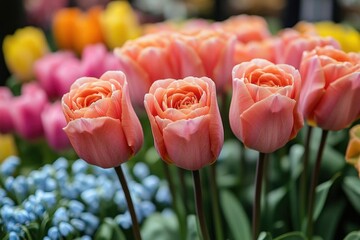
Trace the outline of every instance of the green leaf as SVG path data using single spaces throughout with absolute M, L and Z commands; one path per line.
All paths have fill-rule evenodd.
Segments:
M 316 223 L 315 229 L 317 234 L 323 237 L 324 240 L 330 240 L 334 239 L 339 222 L 342 221 L 341 215 L 342 216 L 343 215 L 345 207 L 346 206 L 345 199 L 341 199 L 341 200 L 334 202 L 329 203 L 327 206 L 320 215 Z
M 195 215 L 189 215 L 187 219 L 188 226 L 187 237 L 186 239 L 197 240 L 201 239 L 199 237 L 200 235 L 198 231 L 197 223 L 197 219 Z
M 343 239 L 346 240 L 360 240 L 360 231 L 355 231 L 350 233 Z
M 289 232 L 291 233 L 287 233 L 280 236 L 274 239 L 275 240 L 304 240 L 307 238 L 302 234 L 304 233 L 298 232 Z
M 112 240 L 126 240 L 126 238 L 120 227 L 118 225 L 112 218 L 105 218 L 104 221 L 106 223 L 110 226 L 112 227 Z
M 348 176 L 344 178 L 343 184 L 342 188 L 343 186 L 344 191 L 352 205 L 356 210 L 359 214 L 360 212 L 360 200 L 359 202 L 360 196 L 360 180 L 358 177 L 352 176 Z
M 98 230 L 96 231 L 94 239 L 97 240 L 108 240 L 112 239 L 112 226 L 109 224 L 105 222 L 103 222 L 100 226 Z
M 233 239 L 239 239 L 246 240 L 251 239 L 251 230 L 249 222 L 246 214 L 243 208 L 240 203 L 232 193 L 226 190 L 222 190 L 220 194 L 221 206 L 223 210 L 225 218 L 229 226 Z
M 180 235 L 178 231 L 178 224 L 177 219 L 175 214 L 170 214 L 166 215 L 166 216 L 159 213 L 155 213 L 146 219 L 141 230 L 143 240 L 154 240 L 152 239 L 161 240 L 169 240 L 167 239 L 178 240 L 180 236 Z
M 268 209 L 269 220 L 272 222 L 277 219 L 275 219 L 277 208 L 280 204 L 281 200 L 284 199 L 285 196 L 287 192 L 287 189 L 284 185 L 283 187 L 278 188 L 269 192 L 267 197 Z
M 257 240 L 271 240 L 273 239 L 270 233 L 268 232 L 261 232 L 259 235 Z
M 316 196 L 315 200 L 314 211 L 313 220 L 315 221 L 319 216 L 321 212 L 324 207 L 328 194 L 329 191 L 331 187 L 334 183 L 336 179 L 341 175 L 337 174 L 329 180 L 321 184 L 316 187 Z

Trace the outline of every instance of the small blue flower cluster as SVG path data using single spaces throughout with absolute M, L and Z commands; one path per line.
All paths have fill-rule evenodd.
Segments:
M 81 239 L 91 239 L 105 217 L 110 217 L 123 229 L 129 229 L 132 224 L 130 215 L 128 211 L 124 193 L 113 169 L 105 169 L 90 165 L 80 159 L 71 164 L 64 158 L 60 158 L 52 164 L 48 164 L 37 170 L 31 171 L 27 176 L 14 174 L 20 165 L 20 160 L 16 157 L 9 157 L 0 166 L 0 236 L 13 240 L 30 238 L 29 233 L 47 240 L 60 239 L 64 237 L 81 237 Z M 130 173 L 126 165 L 122 165 L 128 184 L 139 222 L 143 221 L 146 217 L 158 210 L 156 206 L 170 206 L 171 198 L 167 185 L 156 176 L 150 174 L 150 170 L 145 163 L 140 162 L 135 164 Z M 6 233 L 1 236 L 1 232 Z

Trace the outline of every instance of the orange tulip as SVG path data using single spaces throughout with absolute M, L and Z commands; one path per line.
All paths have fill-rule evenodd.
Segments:
M 360 124 L 353 126 L 350 130 L 350 139 L 347 148 L 345 158 L 347 162 L 355 166 L 355 167 L 359 173 L 359 177 L 360 175 Z
M 80 9 L 76 8 L 65 8 L 59 11 L 54 15 L 53 24 L 53 33 L 56 43 L 59 48 L 66 49 L 70 49 L 80 54 L 87 45 L 96 43 L 103 42 L 103 37 L 100 22 L 100 15 L 102 11 L 100 7 L 94 7 L 83 13 Z

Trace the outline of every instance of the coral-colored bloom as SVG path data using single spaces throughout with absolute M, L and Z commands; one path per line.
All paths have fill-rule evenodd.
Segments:
M 190 47 L 177 33 L 171 33 L 160 33 L 147 35 L 128 42 L 121 48 L 116 48 L 114 52 L 120 61 L 120 70 L 124 72 L 128 78 L 131 98 L 134 103 L 138 106 L 142 106 L 144 97 L 153 82 L 160 79 L 171 78 L 179 79 L 188 76 L 204 76 L 205 72 L 203 67 L 202 62 L 194 48 Z
M 359 177 L 360 175 L 360 125 L 354 125 L 350 130 L 350 139 L 347 148 L 345 158 L 347 162 L 355 166 L 355 167 L 359 173 Z
M 303 53 L 303 52 L 312 50 L 317 47 L 327 46 L 329 45 L 339 49 L 340 47 L 339 43 L 334 39 L 330 37 L 320 37 L 313 34 L 302 34 L 294 30 L 290 29 L 286 29 L 279 34 L 279 38 L 277 43 L 275 47 L 275 63 L 282 63 L 289 64 L 293 66 L 298 69 L 299 69 Z
M 66 51 L 59 51 L 57 52 L 48 54 L 43 57 L 37 61 L 34 66 L 35 70 L 35 75 L 40 84 L 46 92 L 49 98 L 59 98 L 69 91 L 71 84 L 78 78 L 85 75 L 81 67 L 81 63 L 72 52 Z
M 206 77 L 199 78 L 193 77 L 187 77 L 179 80 L 169 79 L 159 80 L 153 83 L 148 94 L 146 94 L 144 103 L 150 121 L 156 149 L 163 160 L 169 163 L 172 163 L 179 167 L 190 170 L 197 170 L 215 161 L 219 154 L 223 144 L 223 127 L 217 103 L 215 84 L 212 80 Z
M 66 125 L 66 120 L 62 111 L 61 102 L 57 100 L 56 102 L 47 104 L 41 114 L 41 118 L 45 136 L 50 147 L 57 151 L 65 150 L 71 146 L 68 138 L 63 129 Z
M 37 83 L 33 82 L 22 86 L 22 93 L 20 96 L 13 98 L 13 105 L 11 111 L 14 126 L 17 133 L 22 137 L 29 140 L 36 139 L 43 136 L 43 127 L 41 119 L 41 113 L 48 101 L 45 91 Z
M 348 127 L 354 121 L 360 117 L 360 103 L 360 54 L 352 53 L 347 54 L 340 50 L 335 49 L 331 47 L 321 47 L 304 54 L 301 64 L 300 71 L 303 81 L 299 106 L 305 118 L 311 124 L 327 130 L 339 130 Z
M 203 67 L 205 71 L 205 76 L 208 77 L 214 81 L 218 92 L 223 92 L 226 88 L 231 86 L 231 71 L 235 64 L 234 58 L 235 52 L 236 36 L 229 34 L 224 33 L 226 32 L 211 30 L 204 30 L 197 32 L 190 32 L 186 34 L 181 36 L 187 44 L 187 45 L 192 47 L 198 55 L 202 63 Z
M 64 114 L 68 124 L 64 129 L 73 147 L 79 156 L 86 161 L 91 164 L 106 168 L 115 167 L 126 161 L 136 153 L 141 147 L 143 140 L 143 134 L 141 125 L 131 105 L 129 96 L 128 87 L 125 75 L 119 71 L 108 71 L 102 75 L 99 79 L 88 77 L 78 78 L 71 87 L 70 92 L 64 95 L 62 99 L 62 105 Z
M 229 116 L 231 128 L 237 138 L 243 142 L 245 146 L 264 153 L 270 153 L 282 147 L 291 139 L 295 137 L 303 125 L 303 117 L 297 106 L 297 102 L 300 94 L 301 80 L 299 72 L 294 67 L 284 64 L 280 64 L 276 65 L 266 60 L 260 59 L 253 59 L 252 61 L 242 63 L 234 67 L 233 72 L 233 93 L 230 108 Z
M 141 28 L 139 22 L 135 13 L 130 4 L 126 1 L 113 1 L 108 4 L 106 8 L 101 14 L 100 20 L 105 42 L 110 49 L 122 46 L 127 40 L 136 38 L 140 36 L 141 32 Z
M 243 43 L 246 43 L 254 41 L 261 41 L 270 37 L 271 35 L 266 21 L 263 17 L 252 15 L 236 15 L 238 16 L 233 16 L 229 18 L 224 21 L 214 23 L 214 28 L 219 29 L 228 33 L 232 33 L 236 35 L 238 40 Z
M 259 58 L 265 59 L 271 62 L 275 62 L 275 54 L 274 47 L 276 43 L 276 40 L 272 38 L 270 38 L 260 41 L 253 41 L 245 44 L 240 42 L 236 43 L 235 51 L 234 62 L 238 64 L 244 62 L 251 61 L 252 59 Z
M 49 51 L 47 41 L 45 35 L 41 29 L 33 27 L 27 27 L 16 30 L 15 34 L 6 36 L 4 40 L 2 45 L 5 61 L 7 66 L 12 74 L 14 74 L 19 80 L 23 81 L 27 81 L 31 80 L 34 76 L 33 70 L 33 66 L 36 60 L 40 58 L 44 55 Z
M 5 87 L 0 87 L 0 134 L 3 133 L 11 133 L 14 129 L 13 121 L 12 118 L 11 113 L 13 96 L 9 88 Z

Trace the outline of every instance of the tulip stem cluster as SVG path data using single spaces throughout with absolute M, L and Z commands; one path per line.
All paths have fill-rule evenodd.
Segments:
M 260 219 L 261 201 L 262 183 L 263 181 L 264 169 L 266 158 L 266 154 L 261 152 L 259 152 L 259 158 L 257 162 L 256 172 L 255 181 L 255 191 L 253 211 L 252 225 L 253 229 L 253 239 L 256 240 L 259 234 Z
M 203 239 L 204 240 L 210 240 L 209 234 L 207 229 L 205 217 L 202 204 L 202 195 L 200 177 L 199 170 L 194 170 L 193 172 L 192 170 L 194 188 L 194 192 L 196 208 L 196 211 L 200 226 Z
M 141 237 L 139 225 L 138 223 L 136 214 L 132 200 L 129 189 L 127 185 L 127 181 L 126 180 L 122 169 L 120 164 L 120 166 L 114 167 L 118 177 L 124 193 L 128 207 L 132 222 L 132 227 L 135 240 L 141 240 Z
M 304 149 L 303 166 L 300 183 L 300 219 L 304 219 L 306 206 L 307 184 L 308 168 L 309 160 L 310 144 L 310 140 L 312 135 L 312 131 L 313 127 L 309 126 L 308 125 L 307 131 Z
M 320 170 L 322 157 L 328 133 L 328 130 L 323 130 L 316 160 L 315 166 L 313 170 L 310 189 L 308 207 L 308 217 L 307 215 L 308 220 L 307 225 L 308 223 L 307 229 L 307 233 L 308 239 L 312 240 L 313 230 L 313 221 L 314 223 L 313 215 L 314 209 L 315 191 L 318 181 Z

